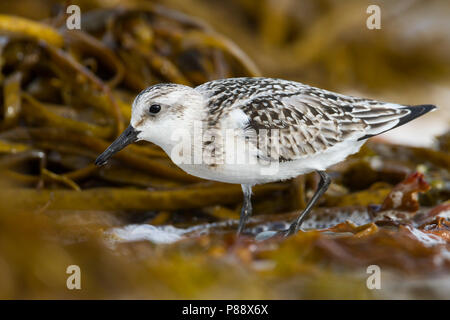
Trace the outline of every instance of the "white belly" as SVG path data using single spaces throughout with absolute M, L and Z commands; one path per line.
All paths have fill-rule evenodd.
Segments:
M 356 153 L 364 143 L 366 141 L 347 141 L 338 144 L 330 148 L 324 152 L 292 161 L 267 163 L 263 164 L 255 160 L 250 164 L 218 164 L 214 166 L 203 164 L 179 164 L 179 167 L 189 174 L 205 179 L 229 183 L 240 184 L 249 184 L 253 185 L 289 179 L 303 174 L 318 170 L 325 170 L 329 167 L 344 160 L 348 155 Z

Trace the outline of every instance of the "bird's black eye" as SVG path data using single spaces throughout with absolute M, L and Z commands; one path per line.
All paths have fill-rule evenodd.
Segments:
M 150 113 L 154 114 L 158 113 L 161 109 L 161 106 L 157 104 L 154 104 L 150 106 L 149 111 Z

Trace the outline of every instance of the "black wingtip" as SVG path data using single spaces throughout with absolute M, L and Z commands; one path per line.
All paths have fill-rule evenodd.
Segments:
M 394 128 L 398 127 L 411 121 L 433 110 L 437 108 L 435 105 L 428 104 L 426 105 L 420 105 L 404 107 L 403 109 L 407 109 L 411 111 L 410 112 L 409 114 L 399 119 L 399 122 Z
M 436 109 L 438 108 L 434 105 L 428 104 L 424 105 L 419 105 L 402 107 L 401 109 L 406 109 L 410 111 L 410 113 L 399 119 L 399 122 L 393 127 L 385 131 L 379 133 L 366 135 L 358 139 L 358 141 L 360 140 L 364 140 L 369 138 L 383 133 L 386 132 L 403 125 L 427 113 Z

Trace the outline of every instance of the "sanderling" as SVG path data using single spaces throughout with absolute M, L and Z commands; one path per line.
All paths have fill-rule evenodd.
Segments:
M 290 235 L 298 231 L 303 220 L 323 193 L 327 190 L 331 180 L 325 171 L 328 167 L 342 161 L 349 155 L 357 152 L 367 138 L 377 135 L 402 125 L 434 109 L 433 105 L 408 106 L 343 95 L 291 81 L 267 78 L 230 78 L 208 82 L 194 88 L 176 84 L 157 84 L 142 91 L 133 102 L 130 126 L 96 159 L 96 165 L 102 165 L 114 154 L 129 144 L 139 140 L 145 140 L 159 145 L 177 165 L 189 174 L 211 180 L 241 184 L 244 198 L 237 234 L 243 231 L 245 223 L 252 211 L 251 201 L 252 185 L 287 179 L 316 170 L 320 177 L 318 188 L 304 210 L 283 234 Z M 236 145 L 245 145 L 246 161 L 238 163 L 224 160 L 235 153 L 240 156 L 243 151 L 236 151 Z M 234 130 L 233 143 L 224 143 L 224 130 Z M 189 147 L 179 149 L 179 141 L 174 138 L 174 133 L 181 130 L 184 143 Z M 180 161 L 180 156 L 188 154 L 188 160 L 192 160 L 199 151 L 202 156 L 192 161 Z M 268 164 L 278 164 L 275 171 L 264 172 Z M 211 132 L 205 136 L 198 128 Z M 265 140 L 259 139 L 264 131 Z

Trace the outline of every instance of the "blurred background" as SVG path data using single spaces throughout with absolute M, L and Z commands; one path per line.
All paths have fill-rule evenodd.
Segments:
M 324 298 L 356 299 L 367 298 L 450 298 L 449 221 L 450 169 L 450 2 L 446 0 L 409 0 L 385 1 L 347 0 L 86 0 L 74 1 L 38 0 L 1 0 L 0 13 L 0 298 L 26 298 L 275 299 Z M 254 206 L 256 217 L 250 223 L 250 235 L 237 240 L 234 234 L 241 203 L 241 187 L 199 180 L 178 170 L 158 147 L 143 142 L 123 150 L 106 167 L 96 168 L 92 162 L 129 123 L 131 104 L 137 92 L 153 84 L 167 81 L 194 86 L 216 78 L 258 76 L 283 78 L 342 93 L 404 104 L 436 104 L 440 109 L 395 130 L 371 140 L 360 153 L 332 169 L 334 179 L 308 226 L 326 229 L 330 232 L 303 232 L 285 241 L 254 242 L 254 234 L 289 220 L 303 207 L 319 181 L 312 175 L 255 188 Z M 372 263 L 383 267 L 382 290 L 368 290 L 366 267 Z M 73 264 L 81 266 L 83 290 L 68 290 L 66 267 Z M 66 30 L 67 6 L 75 3 L 81 8 L 81 30 Z M 375 4 L 381 8 L 381 29 L 367 29 L 368 7 Z M 401 192 L 407 199 L 398 209 L 387 203 L 390 192 Z M 390 216 L 377 219 L 374 207 L 388 210 Z

